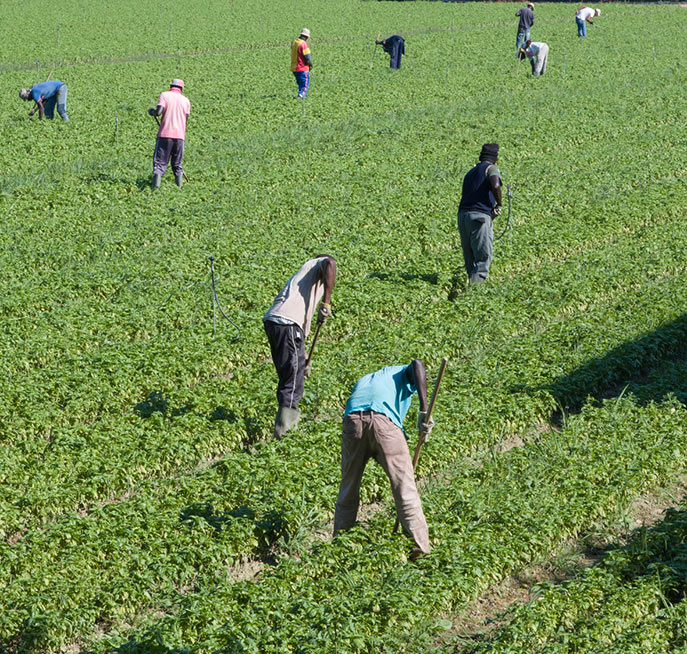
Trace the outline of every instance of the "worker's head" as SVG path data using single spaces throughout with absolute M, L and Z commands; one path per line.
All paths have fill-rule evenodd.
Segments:
M 534 10 L 534 4 L 532 2 L 528 2 L 527 5 L 527 7 L 533 10 Z
M 532 40 L 528 39 L 525 44 L 528 49 L 530 47 L 532 42 L 530 41 Z
M 30 90 L 25 88 L 23 88 L 19 91 L 19 95 L 20 99 L 27 101 L 31 98 Z
M 595 15 L 598 16 L 600 15 L 600 9 L 595 9 L 594 12 L 595 10 Z
M 310 30 L 306 28 L 303 28 L 300 33 L 300 36 L 307 40 L 308 37 L 309 39 L 310 34 Z
M 176 78 L 175 77 L 170 84 L 170 88 L 174 88 L 175 87 L 181 89 L 179 90 L 183 90 L 184 87 L 184 83 L 182 79 Z
M 492 163 L 496 163 L 498 157 L 499 149 L 499 145 L 496 143 L 487 143 L 482 146 L 482 149 L 480 155 L 480 162 L 486 161 Z

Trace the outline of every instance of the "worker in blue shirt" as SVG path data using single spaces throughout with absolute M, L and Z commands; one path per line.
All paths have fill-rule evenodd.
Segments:
M 342 476 L 334 515 L 334 533 L 351 528 L 355 523 L 359 506 L 361 481 L 368 459 L 373 458 L 382 466 L 389 478 L 398 516 L 404 531 L 412 537 L 415 544 L 410 558 L 414 559 L 430 551 L 428 528 L 415 482 L 413 467 L 403 427 L 403 422 L 416 392 L 419 396 L 420 410 L 418 417 L 418 428 L 421 435 L 429 435 L 434 421 L 426 422 L 427 408 L 426 373 L 423 361 L 415 358 L 409 365 L 389 366 L 361 378 L 355 385 L 346 405 L 343 423 L 341 465 Z
M 43 119 L 44 115 L 47 119 L 54 119 L 55 106 L 62 121 L 69 121 L 66 110 L 67 94 L 67 85 L 58 80 L 51 80 L 34 85 L 29 89 L 23 88 L 19 93 L 19 97 L 24 101 L 34 100 L 35 106 L 28 114 L 29 118 L 33 116 L 37 110 L 39 113 L 39 119 Z

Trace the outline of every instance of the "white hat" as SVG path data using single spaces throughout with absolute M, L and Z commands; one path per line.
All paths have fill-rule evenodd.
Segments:
M 310 30 L 306 28 L 303 28 L 300 33 L 301 36 L 309 37 L 310 35 Z
M 601 12 L 600 9 L 595 9 L 595 11 L 596 15 L 600 15 Z

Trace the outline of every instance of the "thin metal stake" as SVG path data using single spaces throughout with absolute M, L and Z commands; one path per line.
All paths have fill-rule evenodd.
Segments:
M 215 338 L 216 332 L 216 307 L 215 294 L 214 287 L 211 287 L 211 296 L 213 315 L 213 338 Z M 214 282 L 214 257 L 210 256 L 209 258 L 211 269 L 211 275 Z
M 657 59 L 656 50 L 656 40 L 654 37 L 653 42 L 653 53 L 654 63 L 656 64 Z
M 564 56 L 564 75 L 567 75 L 567 63 L 566 52 L 565 47 L 563 52 Z
M 177 73 L 180 74 L 181 59 L 180 46 L 178 46 L 177 57 Z
M 116 144 L 118 147 L 118 139 L 119 123 L 118 112 L 116 109 L 115 114 L 115 130 Z
M 449 75 L 448 68 L 446 68 L 446 89 L 447 95 L 449 92 Z
M 57 44 L 59 47 L 60 39 L 60 25 L 58 25 L 57 28 Z
M 37 58 L 35 61 L 36 65 L 37 77 L 40 77 L 40 68 L 39 61 Z

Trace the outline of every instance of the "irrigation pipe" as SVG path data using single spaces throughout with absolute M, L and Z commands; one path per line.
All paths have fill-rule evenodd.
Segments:
M 224 318 L 232 324 L 237 329 L 237 334 L 231 342 L 232 343 L 236 342 L 239 338 L 241 334 L 241 331 L 237 324 L 227 316 L 222 307 L 218 298 L 216 288 L 214 268 L 214 257 L 210 256 L 209 258 L 211 271 L 212 292 L 213 300 L 213 338 L 215 335 L 216 330 L 215 311 L 215 306 L 219 309 Z

